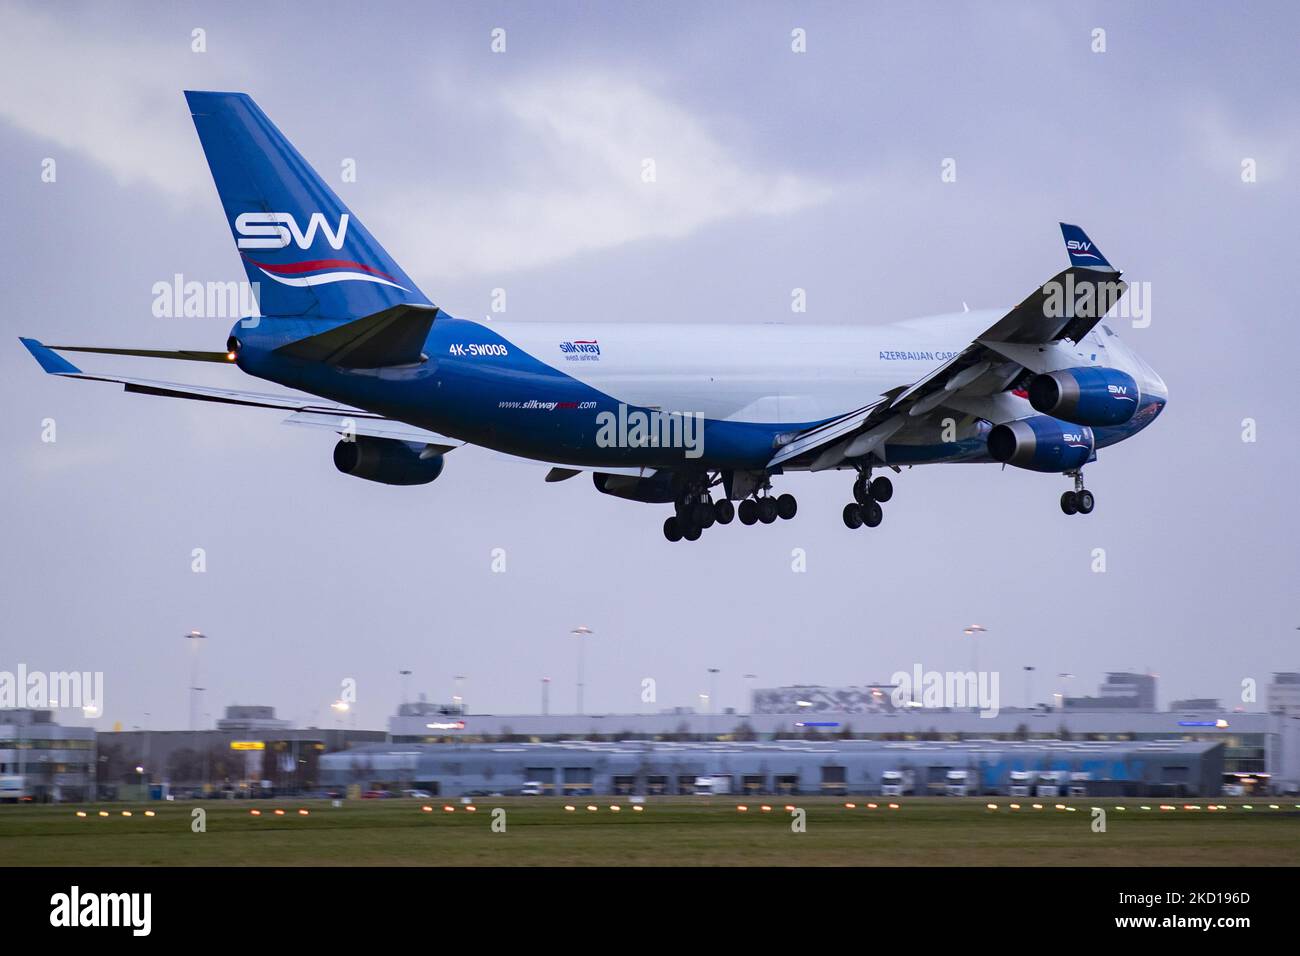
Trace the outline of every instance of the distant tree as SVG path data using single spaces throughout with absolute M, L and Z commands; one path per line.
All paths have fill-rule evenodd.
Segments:
M 1024 741 L 1029 739 L 1029 733 L 1030 733 L 1028 725 L 1022 722 L 1023 723 L 1018 724 L 1013 733 L 1013 739 Z
M 846 722 L 840 730 L 838 734 L 839 738 L 842 739 L 848 740 L 853 738 L 853 731 L 850 723 Z
M 1058 728 L 1058 737 L 1062 740 L 1072 740 L 1072 734 L 1063 722 Z
M 114 742 L 97 745 L 97 782 L 102 785 L 128 782 L 129 778 L 134 772 L 121 743 Z
M 199 781 L 202 776 L 202 756 L 200 752 L 192 748 L 175 749 L 169 756 L 166 767 L 167 777 L 173 783 L 189 783 Z
M 743 741 L 753 741 L 759 738 L 753 726 L 748 721 L 743 721 L 739 724 L 735 726 L 731 732 L 731 736 L 734 740 Z

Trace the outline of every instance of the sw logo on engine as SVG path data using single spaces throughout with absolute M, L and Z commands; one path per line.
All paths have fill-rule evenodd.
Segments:
M 301 230 L 292 214 L 277 212 L 242 213 L 235 219 L 235 228 L 240 237 L 236 242 L 239 249 L 280 249 L 288 247 L 292 241 L 301 249 L 308 249 L 312 246 L 318 230 L 324 235 L 329 246 L 339 251 L 344 244 L 349 217 L 347 213 L 340 214 L 337 230 L 331 230 L 323 213 L 315 212 L 310 215 L 305 232 Z

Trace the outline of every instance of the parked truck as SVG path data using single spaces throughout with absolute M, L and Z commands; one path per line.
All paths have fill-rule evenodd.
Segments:
M 1039 774 L 1035 788 L 1035 796 L 1042 798 L 1057 798 L 1061 796 L 1062 786 L 1069 774 L 1059 771 L 1046 771 Z
M 1036 776 L 1035 771 L 1014 770 L 1009 773 L 1008 788 L 1008 795 L 1012 797 L 1031 797 Z
M 719 775 L 714 776 L 696 776 L 694 783 L 694 794 L 698 796 L 705 795 L 719 795 L 731 793 L 731 776 Z
M 915 789 L 915 775 L 912 769 L 892 769 L 883 771 L 881 778 L 881 796 L 898 796 L 914 794 Z
M 29 797 L 26 787 L 25 777 L 21 775 L 5 775 L 0 777 L 0 802 L 21 802 Z
M 961 797 L 977 795 L 979 791 L 978 771 L 959 769 L 951 769 L 946 773 L 945 795 Z

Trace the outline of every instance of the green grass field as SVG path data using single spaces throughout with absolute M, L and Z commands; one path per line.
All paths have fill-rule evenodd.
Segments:
M 1159 810 L 1159 800 L 1069 800 L 1075 813 L 1025 802 L 1014 812 L 1006 798 L 946 799 L 902 798 L 894 811 L 878 798 L 849 798 L 857 807 L 827 798 L 768 798 L 773 811 L 764 814 L 754 802 L 744 814 L 736 809 L 740 798 L 652 798 L 637 813 L 622 798 L 594 801 L 595 813 L 580 798 L 505 798 L 480 800 L 473 814 L 458 803 L 408 801 L 347 801 L 337 809 L 325 801 L 260 801 L 0 807 L 0 864 L 13 866 L 176 865 L 210 866 L 525 865 L 1170 865 L 1300 865 L 1300 811 L 1294 801 L 1269 810 L 1269 803 L 1228 802 L 1226 810 Z M 794 833 L 787 802 L 806 810 L 806 832 Z M 1091 806 L 1106 808 L 1106 833 L 1093 832 Z M 191 811 L 206 807 L 206 833 L 191 831 Z M 505 833 L 492 832 L 493 808 L 505 809 Z

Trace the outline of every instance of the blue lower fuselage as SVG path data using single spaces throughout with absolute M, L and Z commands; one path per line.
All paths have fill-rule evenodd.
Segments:
M 656 325 L 608 324 L 566 327 L 527 323 L 493 325 L 457 319 L 440 312 L 430 329 L 422 363 L 379 369 L 349 369 L 284 357 L 275 348 L 321 330 L 320 322 L 266 318 L 254 327 L 242 322 L 233 332 L 242 341 L 237 364 L 249 374 L 471 443 L 527 458 L 586 467 L 763 469 L 781 444 L 794 434 L 872 403 L 888 390 L 918 380 L 962 349 L 997 314 L 967 313 L 888 326 Z M 990 461 L 985 442 L 990 423 L 973 419 L 950 441 L 939 441 L 931 429 L 899 432 L 883 449 L 888 464 Z M 1153 420 L 1165 402 L 1164 383 L 1114 337 L 1102 344 L 1102 358 L 1141 374 L 1143 398 L 1133 419 L 1121 427 L 1095 429 L 1098 448 L 1127 438 Z M 642 420 L 651 423 L 641 436 L 626 434 Z M 1023 416 L 1036 414 L 1025 401 Z

